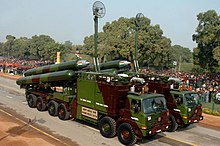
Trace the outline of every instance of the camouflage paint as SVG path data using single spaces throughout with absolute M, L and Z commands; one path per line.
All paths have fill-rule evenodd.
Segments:
M 104 63 L 100 63 L 100 69 L 103 70 L 112 68 L 119 69 L 127 67 L 130 65 L 130 62 L 129 62 L 125 60 L 112 60 L 114 61 L 109 61 Z
M 152 98 L 159 95 L 154 94 L 150 94 L 132 95 L 128 95 L 131 85 L 129 82 L 129 79 L 123 79 L 115 74 L 106 74 L 90 72 L 78 72 L 77 76 L 76 89 L 76 98 L 72 97 L 66 96 L 62 93 L 55 92 L 50 94 L 50 98 L 62 103 L 64 102 L 67 108 L 71 107 L 71 113 L 73 118 L 75 118 L 94 123 L 98 123 L 99 119 L 103 116 L 107 115 L 115 119 L 118 125 L 124 122 L 131 124 L 135 132 L 138 136 L 140 138 L 147 135 L 148 130 L 157 131 L 157 129 L 161 130 L 163 126 L 168 123 L 158 123 L 156 122 L 161 115 L 161 113 L 152 113 L 152 119 L 148 122 L 146 115 L 142 112 L 138 114 L 132 113 L 130 109 L 131 105 L 131 98 L 145 99 L 146 98 Z M 66 81 L 74 77 L 74 72 L 72 70 L 73 75 L 70 75 L 70 77 L 66 77 L 69 71 L 59 71 L 60 72 L 41 74 L 43 75 L 36 75 L 25 77 L 24 81 L 18 80 L 17 82 L 21 84 L 30 84 L 53 81 L 58 81 L 62 80 Z M 142 126 L 147 126 L 149 129 L 141 129 Z M 134 120 L 134 117 L 138 117 L 139 121 Z M 63 72 L 64 74 L 60 75 Z
M 183 126 L 186 124 L 191 124 L 195 122 L 198 122 L 203 119 L 202 114 L 202 109 L 201 104 L 196 104 L 193 106 L 188 106 L 184 104 L 186 101 L 185 97 L 184 99 L 183 97 L 183 103 L 180 105 L 176 105 L 176 109 L 177 108 L 181 111 L 179 112 L 174 113 L 177 115 L 178 119 L 178 123 Z M 179 96 L 184 97 L 184 95 L 189 94 L 197 94 L 196 92 L 190 91 L 184 91 L 179 90 L 175 91 L 170 91 L 171 95 L 181 95 Z M 190 107 L 190 112 L 189 110 Z
M 128 94 L 130 106 L 131 107 L 131 99 L 138 100 L 141 102 L 141 111 L 137 113 L 135 113 L 130 107 L 131 114 L 131 118 L 137 125 L 141 131 L 143 136 L 152 135 L 162 131 L 166 131 L 166 126 L 170 125 L 169 124 L 169 120 L 168 109 L 166 109 L 163 111 L 154 112 L 147 114 L 146 115 L 143 111 L 143 100 L 149 99 L 153 99 L 159 97 L 165 98 L 164 97 L 164 96 L 160 94 L 135 94 Z M 145 126 L 148 128 L 144 130 L 140 127 Z
M 107 115 L 115 119 L 118 125 L 121 123 L 126 122 L 132 125 L 136 134 L 141 138 L 143 136 L 149 135 L 148 131 L 152 131 L 152 135 L 159 131 L 157 130 L 165 131 L 165 127 L 168 123 L 169 119 L 167 114 L 168 110 L 165 111 L 165 115 L 160 112 L 156 113 L 151 113 L 151 120 L 147 120 L 147 116 L 142 112 L 137 114 L 131 111 L 130 107 L 131 99 L 138 99 L 142 100 L 147 98 L 163 97 L 163 95 L 157 94 L 153 94 L 127 95 L 130 90 L 131 84 L 122 84 L 119 82 L 113 82 L 116 77 L 113 75 L 109 75 L 98 73 L 92 73 L 86 72 L 88 73 L 81 73 L 78 78 L 77 85 L 77 99 L 74 105 L 77 105 L 77 109 L 75 108 L 71 115 L 75 115 L 76 118 L 94 123 L 98 123 L 99 119 L 103 116 Z M 88 114 L 83 116 L 83 109 L 86 108 L 85 112 L 88 112 Z M 90 117 L 92 113 L 97 113 L 97 119 L 96 116 Z M 141 129 L 142 126 L 147 126 L 149 129 Z M 162 116 L 163 122 L 157 120 Z M 131 118 L 138 118 L 138 121 Z
M 61 101 L 68 102 L 66 103 L 71 103 L 72 101 L 75 97 L 74 95 L 62 94 L 64 93 L 58 92 L 53 92 L 52 94 L 54 95 L 52 97 Z
M 60 71 L 51 73 L 47 73 L 43 74 L 30 76 L 20 78 L 15 82 L 19 85 L 37 84 L 44 83 L 56 82 L 60 81 L 64 81 L 71 80 L 75 75 L 75 73 L 71 70 L 67 70 L 63 71 Z
M 57 64 L 49 65 L 41 67 L 35 68 L 30 69 L 24 72 L 24 76 L 28 76 L 33 75 L 42 74 L 50 72 L 54 72 L 66 70 L 71 70 L 76 71 L 81 69 L 89 65 L 89 64 L 90 63 L 85 60 L 73 60 L 65 62 L 64 62 Z
M 176 90 L 172 90 L 171 91 L 169 82 L 165 82 L 162 80 L 160 80 L 160 77 L 151 77 L 147 76 L 150 77 L 146 79 L 146 82 L 148 82 L 149 92 L 154 92 L 155 89 L 157 93 L 165 94 L 164 95 L 167 101 L 167 104 L 170 114 L 174 116 L 176 120 L 179 125 L 184 126 L 185 124 L 194 123 L 191 121 L 196 121 L 198 122 L 203 119 L 202 114 L 202 110 L 201 105 L 198 105 L 198 104 L 193 107 L 189 107 L 191 108 L 191 111 L 188 111 L 189 106 L 188 108 L 185 104 L 184 106 L 185 99 L 183 102 L 183 104 L 179 105 L 178 106 L 174 100 L 174 95 L 181 95 L 183 98 L 185 94 L 193 93 L 197 94 L 196 92 L 190 91 L 185 91 L 174 89 Z M 149 78 L 154 78 L 154 80 L 150 80 Z M 197 111 L 196 113 L 194 112 Z
M 99 119 L 99 114 L 104 113 L 102 114 L 108 115 L 107 113 L 106 106 L 108 105 L 104 105 L 103 98 L 101 94 L 101 92 L 99 88 L 96 80 L 99 73 L 91 73 L 87 72 L 89 73 L 80 73 L 77 80 L 77 113 L 72 113 L 77 116 L 75 117 L 82 120 L 88 120 L 93 123 L 97 123 Z M 85 108 L 87 112 L 87 114 L 86 116 L 83 112 Z

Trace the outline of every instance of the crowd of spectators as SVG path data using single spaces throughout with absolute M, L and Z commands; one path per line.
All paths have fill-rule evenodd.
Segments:
M 28 70 L 28 69 L 37 67 L 45 65 L 52 64 L 53 62 L 46 60 L 27 60 L 19 59 L 11 57 L 0 57 L 0 71 L 6 73 L 14 74 L 18 74 L 22 75 L 24 71 Z
M 219 84 L 220 82 L 220 75 L 218 74 L 204 74 L 192 73 L 186 72 L 188 73 L 182 72 L 172 72 L 171 70 L 163 71 L 156 71 L 144 69 L 143 68 L 142 73 L 159 75 L 162 76 L 166 76 L 179 79 L 178 86 L 179 89 L 184 90 L 193 90 L 199 93 L 201 98 L 201 101 L 206 102 L 210 102 L 214 100 L 215 101 L 220 103 L 220 96 L 218 97 L 220 90 Z

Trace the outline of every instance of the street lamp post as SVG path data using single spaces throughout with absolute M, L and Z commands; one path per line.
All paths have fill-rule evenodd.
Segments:
M 103 3 L 99 1 L 95 1 L 97 2 L 94 2 L 93 7 L 94 23 L 95 34 L 94 35 L 94 57 L 95 71 L 97 72 L 101 71 L 100 70 L 97 54 L 97 50 L 98 38 L 98 18 L 103 18 L 105 15 L 106 11 L 105 7 Z
M 139 67 L 137 59 L 137 52 L 138 38 L 138 29 L 136 26 L 135 31 L 135 59 L 134 60 L 135 72 L 138 72 L 139 68 Z
M 94 27 L 95 31 L 94 38 L 94 50 L 95 48 L 94 56 L 95 70 L 96 72 L 99 71 L 98 63 L 97 52 L 98 37 L 98 17 L 96 16 L 94 16 Z
M 136 27 L 135 30 L 135 49 L 134 64 L 135 72 L 138 72 L 139 70 L 139 64 L 137 58 L 137 53 L 138 39 L 138 31 L 141 26 L 143 23 L 143 18 L 141 18 L 145 16 L 141 13 L 139 13 L 136 15 L 135 22 Z

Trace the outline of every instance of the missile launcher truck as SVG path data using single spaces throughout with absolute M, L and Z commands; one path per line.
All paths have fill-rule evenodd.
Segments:
M 146 136 L 153 135 L 159 132 L 166 131 L 169 126 L 169 112 L 166 106 L 166 100 L 162 94 L 148 94 L 138 91 L 133 87 L 137 85 L 140 86 L 145 82 L 140 78 L 131 78 L 120 76 L 118 74 L 87 71 L 80 70 L 90 64 L 85 61 L 76 60 L 69 63 L 75 67 L 69 67 L 66 71 L 64 66 L 68 63 L 64 63 L 28 70 L 24 73 L 25 77 L 20 78 L 15 82 L 22 88 L 26 88 L 26 98 L 28 105 L 32 108 L 36 107 L 40 111 L 48 110 L 48 113 L 52 116 L 57 116 L 62 120 L 66 120 L 70 118 L 77 119 L 92 123 L 98 125 L 101 135 L 108 138 L 113 137 L 117 134 L 120 142 L 125 145 L 133 145 L 138 140 Z
M 202 105 L 198 102 L 199 96 L 197 92 L 184 90 L 180 90 L 179 91 L 178 86 L 173 85 L 177 82 L 167 76 L 162 76 L 150 74 L 134 73 L 130 72 L 130 76 L 138 76 L 144 78 L 146 83 L 148 83 L 148 92 L 154 92 L 162 94 L 165 96 L 167 102 L 167 106 L 169 110 L 170 114 L 170 120 L 171 124 L 169 127 L 168 131 L 172 132 L 176 130 L 179 127 L 185 128 L 189 126 L 190 124 L 197 123 L 202 120 L 203 120 L 202 111 Z

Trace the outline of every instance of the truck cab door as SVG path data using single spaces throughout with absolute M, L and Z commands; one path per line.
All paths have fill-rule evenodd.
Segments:
M 78 78 L 77 83 L 77 93 L 78 103 L 85 106 L 92 108 L 94 108 L 95 88 L 96 90 L 96 80 L 95 75 L 91 74 L 83 74 Z
M 130 108 L 131 114 L 131 119 L 134 121 L 139 123 L 141 119 L 140 120 L 141 106 L 141 101 L 140 100 L 132 99 L 131 100 L 131 104 Z
M 179 116 L 178 117 L 180 116 L 180 118 L 182 113 L 181 110 L 182 112 L 185 108 L 183 100 L 184 101 L 182 94 L 174 94 L 176 93 L 172 94 L 174 101 L 173 101 L 175 105 L 175 107 L 173 109 L 175 114 Z

